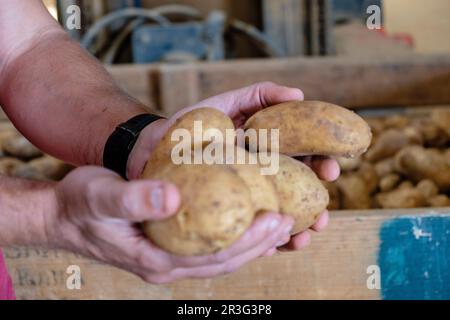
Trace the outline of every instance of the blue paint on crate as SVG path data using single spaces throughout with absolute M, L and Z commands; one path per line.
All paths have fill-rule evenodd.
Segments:
M 387 221 L 382 226 L 380 233 L 381 241 L 378 262 L 381 272 L 381 283 L 382 299 L 397 300 L 412 299 L 416 300 L 429 299 L 450 299 L 450 216 L 427 216 L 425 217 L 402 217 Z

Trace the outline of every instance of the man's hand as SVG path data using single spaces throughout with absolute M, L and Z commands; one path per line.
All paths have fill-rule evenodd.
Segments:
M 207 106 L 219 109 L 228 115 L 233 121 L 236 128 L 240 128 L 251 115 L 264 108 L 287 101 L 296 100 L 303 100 L 304 96 L 301 90 L 277 85 L 269 82 L 260 83 L 244 88 L 232 91 L 207 99 L 187 108 L 181 110 L 168 120 L 160 120 L 144 129 L 139 138 L 130 156 L 128 167 L 128 178 L 133 179 L 138 177 L 142 171 L 153 149 L 158 142 L 171 125 L 182 115 L 194 109 Z M 336 161 L 325 157 L 304 157 L 300 159 L 311 167 L 322 180 L 332 181 L 338 178 L 340 172 L 339 167 Z M 283 239 L 282 243 L 287 243 L 280 249 L 285 250 L 297 250 L 309 244 L 311 237 L 310 233 L 306 231 L 291 238 L 287 237 Z M 311 230 L 318 231 L 322 230 L 327 226 L 329 217 L 326 210 L 311 228 Z M 276 251 L 276 246 L 268 250 L 264 255 L 273 255 Z
M 138 223 L 147 220 L 158 220 L 166 218 L 175 213 L 180 203 L 180 199 L 177 189 L 172 185 L 162 181 L 139 180 L 128 182 L 123 181 L 119 176 L 108 170 L 96 167 L 84 167 L 75 170 L 56 186 L 56 209 L 53 214 L 47 214 L 46 219 L 48 245 L 74 251 L 119 267 L 134 273 L 151 283 L 164 283 L 184 278 L 209 278 L 232 272 L 248 262 L 262 255 L 287 239 L 293 224 L 292 219 L 275 213 L 269 213 L 259 216 L 242 237 L 228 249 L 213 255 L 193 257 L 174 256 L 158 248 L 144 236 Z

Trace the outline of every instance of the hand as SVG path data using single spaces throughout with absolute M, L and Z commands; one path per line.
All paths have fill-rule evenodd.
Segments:
M 55 187 L 55 191 L 57 204 L 53 214 L 46 214 L 46 232 L 49 245 L 79 253 L 132 272 L 151 283 L 164 283 L 184 278 L 210 278 L 234 271 L 248 262 L 262 255 L 269 249 L 274 247 L 284 238 L 288 236 L 293 224 L 292 219 L 275 213 L 269 213 L 259 216 L 242 237 L 228 249 L 212 255 L 195 257 L 184 257 L 172 255 L 158 248 L 144 236 L 138 223 L 145 220 L 157 220 L 164 219 L 175 213 L 179 205 L 180 199 L 176 186 L 160 181 L 140 180 L 125 182 L 116 174 L 106 169 L 95 167 L 82 167 L 73 171 Z
M 237 129 L 241 127 L 249 117 L 261 109 L 284 102 L 294 100 L 303 100 L 304 96 L 301 90 L 277 85 L 269 82 L 264 82 L 240 89 L 232 91 L 207 99 L 187 108 L 181 110 L 168 120 L 162 120 L 158 121 L 153 125 L 147 127 L 141 134 L 131 155 L 128 165 L 128 176 L 132 179 L 136 178 L 140 175 L 151 152 L 155 146 L 175 120 L 184 114 L 194 109 L 208 106 L 216 108 L 227 114 L 233 121 Z M 340 173 L 339 166 L 335 160 L 325 157 L 313 156 L 315 157 L 304 157 L 300 159 L 311 167 L 320 179 L 330 181 L 337 179 Z M 283 246 L 281 250 L 297 250 L 309 244 L 311 237 L 310 232 L 306 231 L 293 237 L 286 237 L 282 240 L 287 244 Z M 327 226 L 329 218 L 328 212 L 325 211 L 311 228 L 314 231 L 321 231 Z M 267 250 L 266 255 L 273 255 L 276 251 L 276 247 Z

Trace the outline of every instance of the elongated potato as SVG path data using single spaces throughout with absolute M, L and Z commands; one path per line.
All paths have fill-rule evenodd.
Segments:
M 309 155 L 322 155 L 352 157 L 360 156 L 370 146 L 371 136 L 370 127 L 360 116 L 349 110 L 330 103 L 315 101 L 292 101 L 273 106 L 262 110 L 253 115 L 244 125 L 244 129 L 279 129 L 279 152 L 290 156 Z M 268 151 L 273 150 L 269 144 Z
M 294 226 L 291 232 L 293 234 L 298 233 L 307 229 L 315 222 L 320 214 L 327 208 L 329 201 L 329 195 L 327 190 L 309 167 L 303 163 L 287 156 L 279 154 L 279 171 L 274 175 L 268 175 L 273 181 L 277 190 L 280 203 L 280 212 L 294 218 L 295 222 Z
M 250 225 L 254 217 L 254 211 L 249 191 L 244 181 L 230 167 L 223 165 L 183 165 L 177 166 L 169 163 L 150 175 L 144 171 L 142 178 L 160 179 L 173 183 L 178 187 L 181 194 L 181 207 L 175 215 L 162 221 L 144 223 L 144 233 L 160 247 L 172 253 L 179 255 L 201 255 L 210 254 L 226 248 L 239 238 Z

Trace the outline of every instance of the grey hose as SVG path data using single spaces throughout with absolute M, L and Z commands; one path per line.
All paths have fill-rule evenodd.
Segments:
M 87 33 L 82 37 L 81 42 L 81 46 L 88 49 L 93 41 L 101 30 L 112 23 L 118 19 L 128 18 L 135 17 L 140 17 L 151 20 L 155 21 L 159 24 L 165 26 L 170 25 L 170 21 L 164 17 L 160 14 L 152 10 L 143 9 L 135 8 L 128 8 L 122 10 L 116 11 L 106 15 L 100 19 L 93 25 L 89 29 Z
M 160 18 L 165 19 L 167 23 L 171 23 L 163 15 L 178 14 L 193 18 L 200 18 L 201 14 L 200 11 L 192 7 L 184 5 L 162 5 L 164 6 L 159 6 L 152 9 L 137 9 L 140 10 L 144 10 L 147 12 L 153 12 L 156 16 L 160 16 Z M 103 63 L 112 64 L 119 48 L 130 33 L 136 28 L 145 22 L 145 18 L 139 18 L 132 21 L 124 28 L 114 40 L 112 44 L 102 59 Z M 102 29 L 117 19 L 125 18 L 119 15 L 120 16 L 108 19 L 108 21 L 99 25 L 96 23 L 89 29 L 86 35 L 91 34 L 86 40 L 83 36 L 82 43 L 81 43 L 83 47 L 88 48 L 93 40 Z M 97 21 L 99 22 L 109 15 L 108 15 Z M 124 12 L 123 10 L 114 13 Z M 163 24 L 161 20 L 160 24 L 165 25 Z
M 266 34 L 262 32 L 252 25 L 251 25 L 239 20 L 235 20 L 231 23 L 231 27 L 240 32 L 255 40 L 259 45 L 262 50 L 270 56 L 279 57 L 283 56 L 282 51 L 278 48 L 276 46 L 272 41 Z

